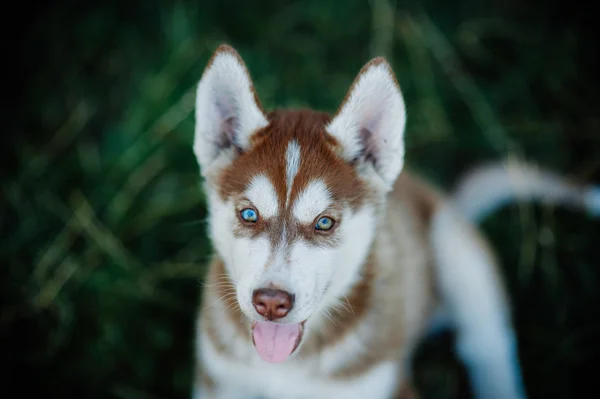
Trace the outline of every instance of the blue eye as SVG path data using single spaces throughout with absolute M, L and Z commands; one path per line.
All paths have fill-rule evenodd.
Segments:
M 240 213 L 243 220 L 249 222 L 253 223 L 257 221 L 258 217 L 257 211 L 253 209 L 249 208 L 245 208 Z
M 315 226 L 316 230 L 328 230 L 332 228 L 334 224 L 334 220 L 328 217 L 321 217 L 317 222 Z

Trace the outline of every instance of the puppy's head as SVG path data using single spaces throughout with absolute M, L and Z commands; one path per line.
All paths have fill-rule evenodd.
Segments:
M 210 212 L 210 233 L 215 247 L 236 287 L 236 298 L 242 311 L 253 323 L 253 340 L 260 356 L 270 362 L 284 361 L 301 343 L 304 322 L 333 304 L 349 290 L 359 277 L 359 270 L 366 258 L 378 225 L 377 210 L 402 169 L 404 154 L 403 135 L 405 123 L 405 108 L 401 93 L 389 64 L 382 58 L 374 59 L 361 70 L 338 111 L 334 116 L 307 110 L 263 112 L 248 72 L 237 52 L 228 46 L 220 46 L 212 57 L 198 85 L 196 105 L 196 126 L 194 148 L 205 182 Z

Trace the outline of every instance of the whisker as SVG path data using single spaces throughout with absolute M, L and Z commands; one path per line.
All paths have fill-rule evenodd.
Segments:
M 233 310 L 235 311 L 239 311 L 239 307 L 238 305 L 236 310 L 236 305 L 237 305 L 236 301 L 230 301 L 232 302 L 228 304 L 225 309 L 226 312 Z
M 347 296 L 344 295 L 344 298 L 347 304 L 350 308 L 354 316 L 355 312 L 354 314 L 354 308 L 351 304 L 347 297 Z
M 240 313 L 239 322 L 240 324 L 244 324 L 244 322 L 252 323 L 253 320 L 249 317 L 238 307 L 238 313 Z
M 218 298 L 218 299 L 208 305 L 204 306 L 203 309 L 204 310 L 205 310 L 219 302 L 221 299 L 222 298 Z
M 220 301 L 222 301 L 225 303 L 233 298 L 236 294 L 236 292 L 228 292 L 221 296 L 215 300 L 215 301 L 204 307 L 203 306 L 203 310 L 205 310 L 212 306 L 213 306 Z
M 205 287 L 225 287 L 230 286 L 235 288 L 236 286 L 235 284 L 228 282 L 217 282 L 212 284 L 208 284 L 204 283 L 203 285 L 200 286 L 207 288 Z
M 321 309 L 326 312 L 327 312 L 327 314 L 331 317 L 333 317 L 329 310 L 326 308 Z
M 334 326 L 339 327 L 334 321 L 331 317 L 329 317 L 324 311 L 323 313 L 323 309 L 321 309 L 319 310 L 321 314 L 322 314 L 330 320 Z
M 343 316 L 343 314 L 342 310 L 341 310 L 336 306 L 332 306 L 331 309 L 335 311 L 341 316 Z
M 353 308 L 352 307 L 349 303 L 345 303 L 342 301 L 336 298 L 333 299 L 336 301 L 336 304 L 342 306 L 345 311 L 347 312 L 351 312 L 354 314 Z

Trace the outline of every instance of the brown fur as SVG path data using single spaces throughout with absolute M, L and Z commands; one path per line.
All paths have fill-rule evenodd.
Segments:
M 215 319 L 222 319 L 225 314 L 225 321 L 234 325 L 240 338 L 245 340 L 252 345 L 250 325 L 244 317 L 237 301 L 233 293 L 233 283 L 226 272 L 223 261 L 219 258 L 215 258 L 210 265 L 205 289 L 203 295 L 203 304 L 199 319 L 200 327 L 204 330 L 218 352 L 223 355 L 227 356 L 231 356 L 228 346 L 229 342 L 224 341 L 222 336 L 219 335 L 215 328 Z
M 286 241 L 291 242 L 300 237 L 315 245 L 331 246 L 336 244 L 329 234 L 314 234 L 314 222 L 307 225 L 292 222 L 290 215 L 294 201 L 316 175 L 323 180 L 331 192 L 332 197 L 338 206 L 348 205 L 356 209 L 368 198 L 368 191 L 352 167 L 338 157 L 332 149 L 337 145 L 334 139 L 324 129 L 330 118 L 327 114 L 309 110 L 277 110 L 268 115 L 269 125 L 253 135 L 251 148 L 237 158 L 219 174 L 220 195 L 225 200 L 233 197 L 238 205 L 239 211 L 250 204 L 241 196 L 256 175 L 265 174 L 273 184 L 279 201 L 279 215 L 277 220 L 260 219 L 250 227 L 241 225 L 236 228 L 236 234 L 252 237 L 261 234 L 268 236 L 272 242 L 279 240 L 285 224 L 287 234 Z M 287 208 L 286 153 L 288 143 L 292 140 L 296 140 L 302 150 L 301 162 L 291 190 Z M 332 209 L 333 214 L 326 214 L 336 220 L 336 210 Z

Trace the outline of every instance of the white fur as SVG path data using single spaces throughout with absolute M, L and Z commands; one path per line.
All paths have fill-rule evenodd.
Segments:
M 244 65 L 230 51 L 221 51 L 215 57 L 212 63 L 204 73 L 197 87 L 195 112 L 196 122 L 194 142 L 194 152 L 201 167 L 202 173 L 206 175 L 213 161 L 221 155 L 220 150 L 227 119 L 233 118 L 234 123 L 234 141 L 240 148 L 245 149 L 249 147 L 249 137 L 257 130 L 266 126 L 268 121 L 256 102 L 254 98 L 251 80 Z
M 234 204 L 231 200 L 226 202 L 222 201 L 217 192 L 209 189 L 208 196 L 209 226 L 208 226 L 211 240 L 215 249 L 219 256 L 223 259 L 226 266 L 233 264 L 233 254 L 230 248 L 234 240 L 234 235 L 232 227 L 236 222 L 236 217 Z
M 339 299 L 349 292 L 352 287 L 361 277 L 359 270 L 368 254 L 374 239 L 376 231 L 370 226 L 374 226 L 376 221 L 375 214 L 375 208 L 371 205 L 366 205 L 355 213 L 348 210 L 345 211 L 337 232 L 340 241 L 335 254 L 335 265 L 333 265 L 333 274 L 330 280 L 330 287 L 325 294 L 322 303 L 322 308 L 328 309 L 339 307 Z
M 246 197 L 250 200 L 257 209 L 261 218 L 271 218 L 278 215 L 279 202 L 274 185 L 271 182 L 266 176 L 261 174 L 257 176 L 253 177 L 245 193 Z
M 290 195 L 293 185 L 294 180 L 298 172 L 300 165 L 301 152 L 300 151 L 300 146 L 296 140 L 293 140 L 288 143 L 288 146 L 286 152 L 286 183 L 287 191 L 286 204 L 289 204 Z
M 326 310 L 339 305 L 338 299 L 347 292 L 360 276 L 358 270 L 366 256 L 374 235 L 374 230 L 366 230 L 364 234 L 358 236 L 355 232 L 374 222 L 374 209 L 367 206 L 355 213 L 346 208 L 344 212 L 344 223 L 339 226 L 336 232 L 339 242 L 335 248 L 312 246 L 301 240 L 290 245 L 283 240 L 272 249 L 264 239 L 251 240 L 238 238 L 234 242 L 235 248 L 241 248 L 239 255 L 233 261 L 241 265 L 233 268 L 235 277 L 238 282 L 238 297 L 242 310 L 251 318 L 258 318 L 251 306 L 251 294 L 254 289 L 260 288 L 272 283 L 295 295 L 295 307 L 281 322 L 302 322 L 312 317 L 311 322 L 306 324 L 307 329 L 318 328 L 319 323 L 313 320 L 319 320 Z M 335 355 L 331 362 L 331 370 L 343 366 L 343 360 L 335 360 Z M 248 257 L 246 251 L 250 248 L 254 248 L 254 252 Z
M 328 132 L 340 141 L 343 148 L 343 156 L 348 161 L 352 161 L 359 157 L 365 148 L 372 152 L 376 160 L 374 167 L 387 189 L 391 188 L 403 166 L 404 152 L 405 104 L 401 93 L 389 64 L 383 62 L 371 66 L 359 76 L 344 106 L 327 127 Z M 366 142 L 361 135 L 362 130 L 370 132 Z
M 321 179 L 317 179 L 310 182 L 299 195 L 293 206 L 293 216 L 299 221 L 303 223 L 310 223 L 314 221 L 317 216 L 328 208 L 332 203 L 330 191 Z
M 502 292 L 500 283 L 493 274 L 494 263 L 489 254 L 477 242 L 474 232 L 456 212 L 448 206 L 444 206 L 435 213 L 430 234 L 438 281 L 442 296 L 452 322 L 457 329 L 458 335 L 458 350 L 466 365 L 470 375 L 476 397 L 488 399 L 519 399 L 525 397 L 523 390 L 517 358 L 514 333 L 511 326 L 509 311 Z
M 387 398 L 392 394 L 399 372 L 398 365 L 393 363 L 383 363 L 358 378 L 351 380 L 334 380 L 323 378 L 317 358 L 304 364 L 299 364 L 293 360 L 282 364 L 269 364 L 262 361 L 251 346 L 237 345 L 237 339 L 231 335 L 232 331 L 223 331 L 224 337 L 231 337 L 232 341 L 231 347 L 236 355 L 247 360 L 244 362 L 234 361 L 217 353 L 211 342 L 202 335 L 198 345 L 198 355 L 216 381 L 228 381 L 217 386 L 218 393 L 214 396 L 203 395 L 197 387 L 194 393 L 194 399 L 218 398 L 241 399 L 261 397 L 271 399 L 277 398 L 298 399 L 342 398 L 346 399 Z
M 289 281 L 296 298 L 294 308 L 290 315 L 295 322 L 300 322 L 305 320 L 313 314 L 320 303 L 327 283 L 330 281 L 333 270 L 335 259 L 335 252 L 329 248 L 323 248 L 310 246 L 302 241 L 293 244 L 290 248 L 290 260 L 288 265 L 286 265 L 286 273 L 289 274 Z
M 211 238 L 216 251 L 223 260 L 227 271 L 236 283 L 236 293 L 240 307 L 249 317 L 253 315 L 253 307 L 251 301 L 252 291 L 257 288 L 258 280 L 262 273 L 271 253 L 271 247 L 267 239 L 263 238 L 253 239 L 235 237 L 233 228 L 238 222 L 235 207 L 232 199 L 224 203 L 215 191 L 209 190 L 209 226 Z
M 262 284 L 264 270 L 272 254 L 272 249 L 268 240 L 264 237 L 260 237 L 255 239 L 243 238 L 235 238 L 231 244 L 234 257 L 230 266 L 231 273 L 237 283 L 237 287 L 236 292 L 239 305 L 243 312 L 250 318 L 257 319 L 258 315 L 255 310 L 252 303 L 252 294 L 254 290 L 265 287 Z
M 600 216 L 600 189 L 595 187 L 585 187 L 568 180 L 550 171 L 522 162 L 495 162 L 480 166 L 470 171 L 459 181 L 453 195 L 454 202 L 464 216 L 470 221 L 479 222 L 496 210 L 505 205 L 515 201 L 524 201 L 541 200 L 548 204 L 565 205 L 576 208 L 583 208 L 593 216 Z

